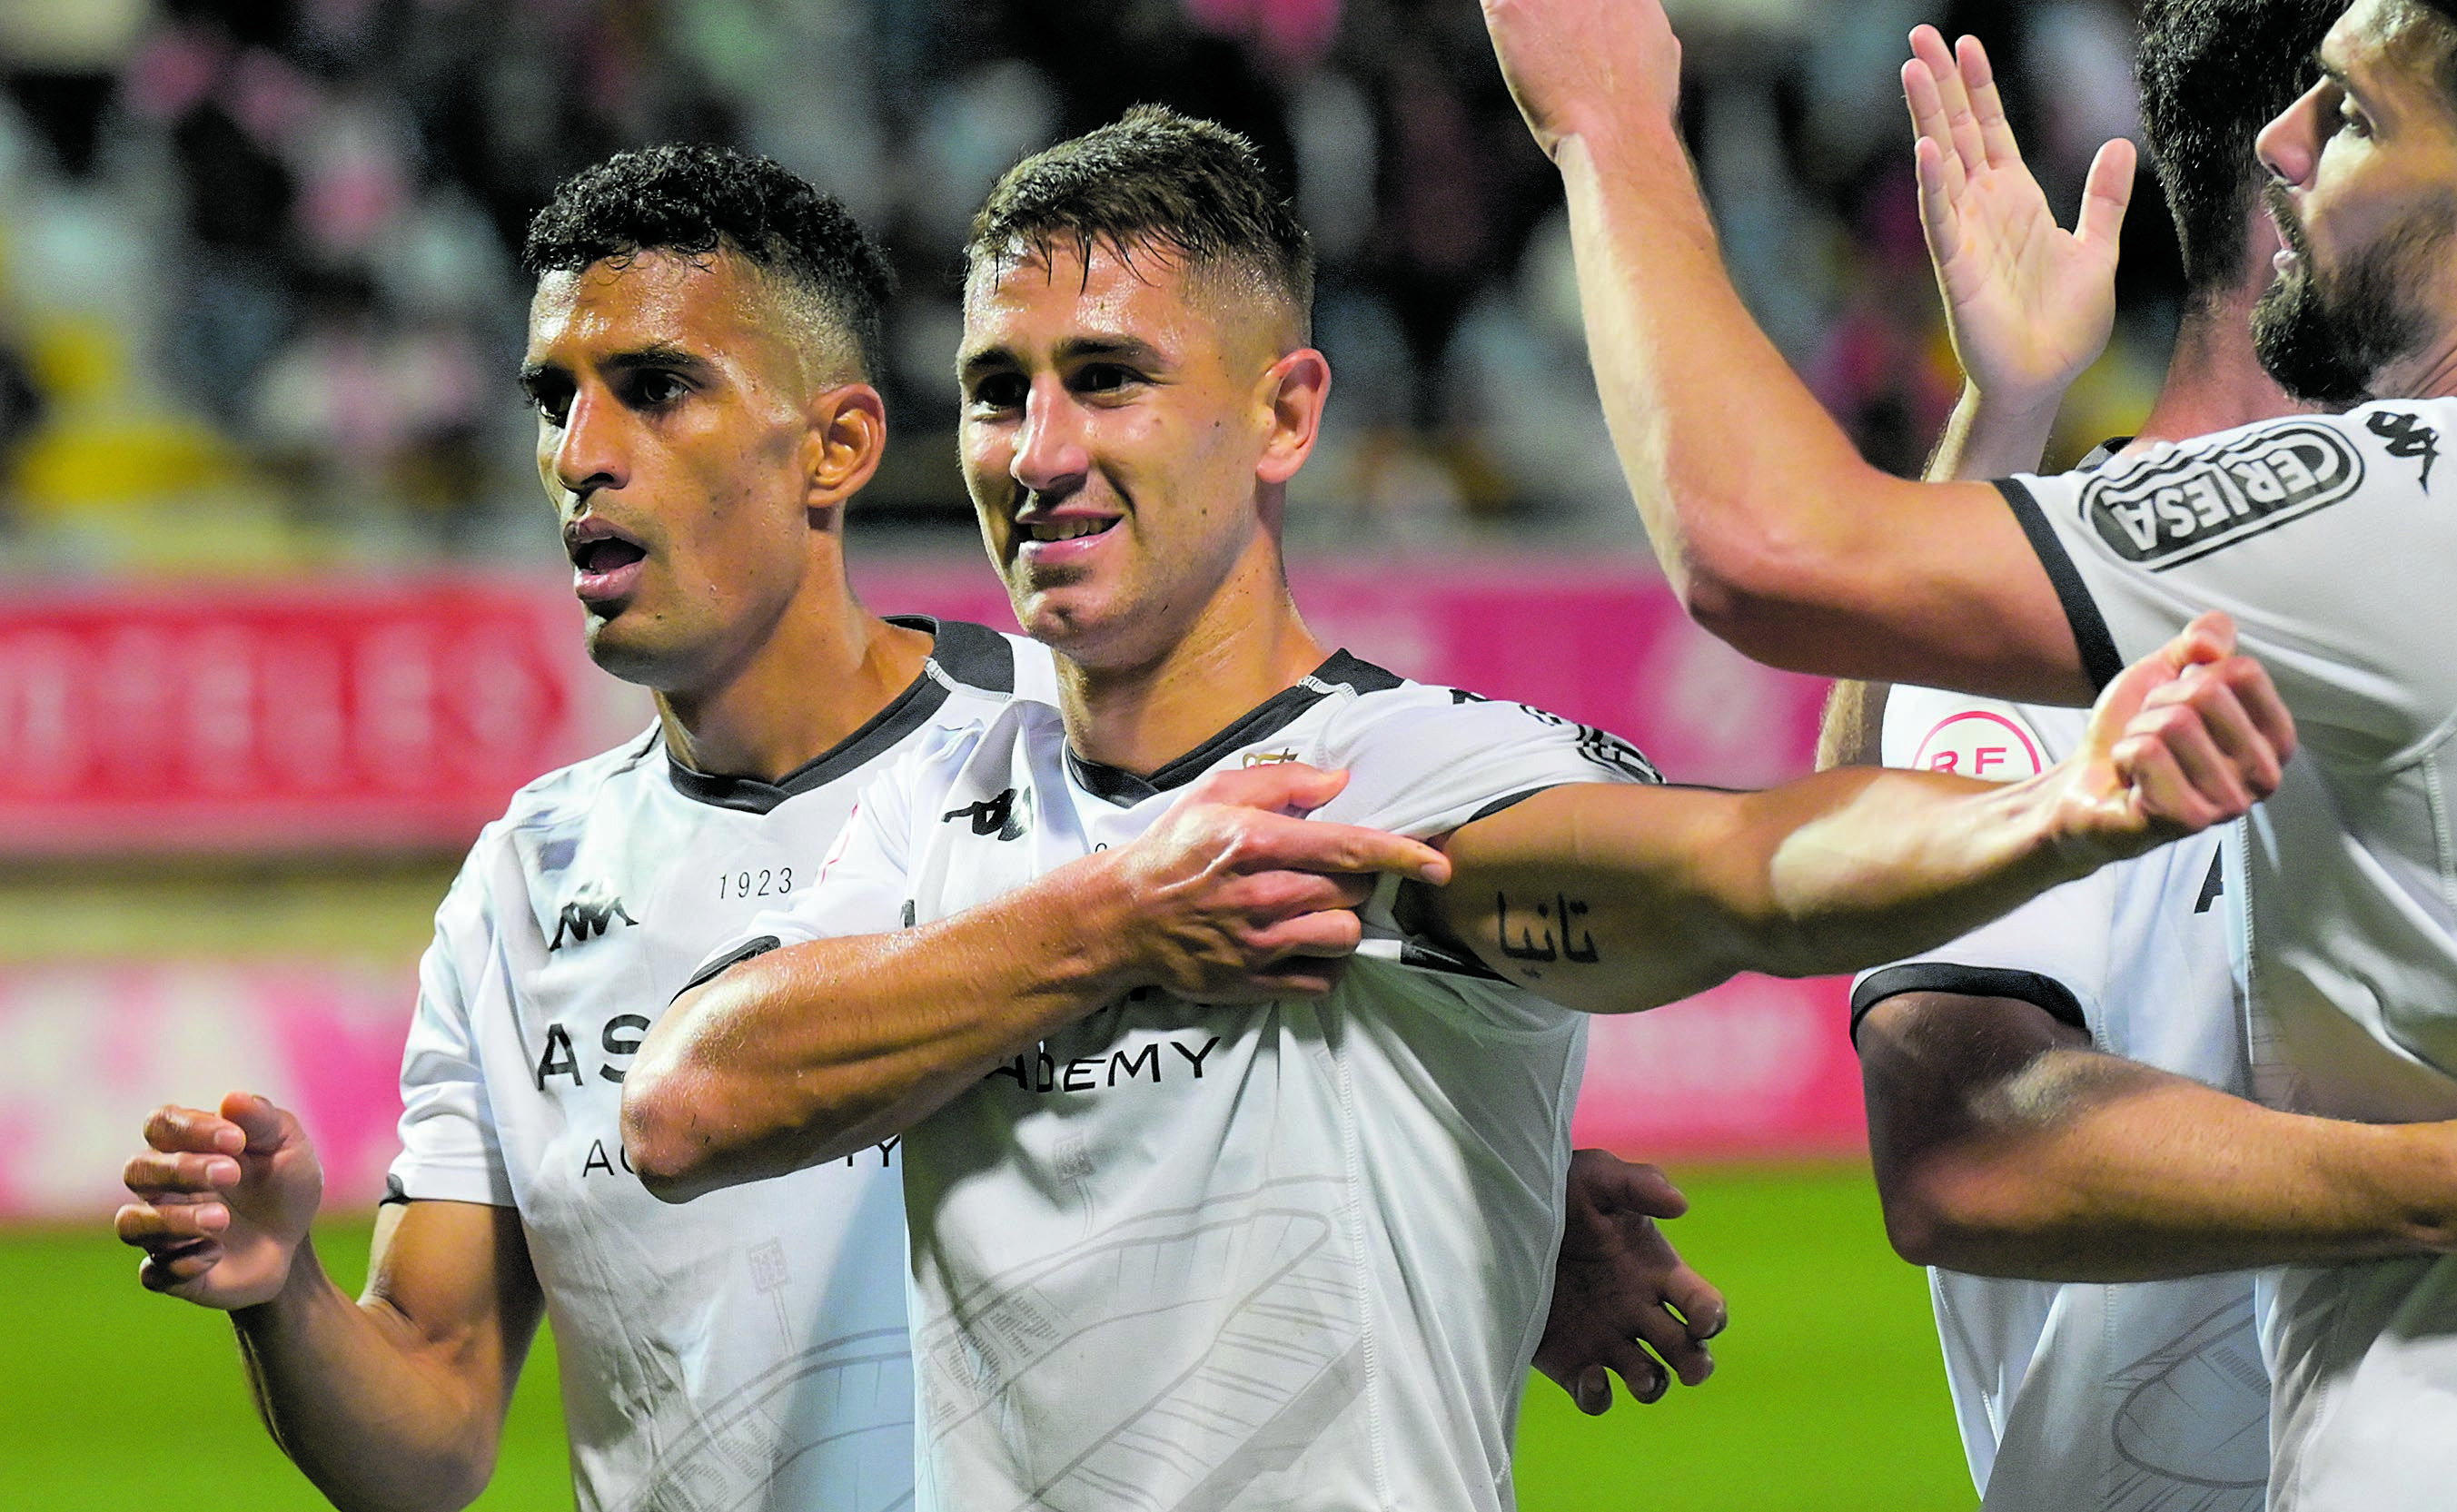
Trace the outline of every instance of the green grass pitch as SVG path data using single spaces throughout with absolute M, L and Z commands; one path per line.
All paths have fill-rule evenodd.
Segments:
M 1921 1276 L 1885 1249 L 1871 1185 L 1863 1170 L 1676 1172 L 1695 1207 L 1673 1230 L 1677 1243 L 1730 1297 L 1733 1318 L 1711 1382 L 1643 1409 L 1622 1398 L 1604 1420 L 1583 1420 L 1547 1381 L 1533 1379 L 1518 1441 L 1520 1505 L 1525 1512 L 1946 1512 L 1974 1503 L 1954 1436 Z M 190 1502 L 273 1512 L 324 1504 L 267 1441 L 247 1400 L 226 1326 L 216 1317 L 139 1292 L 133 1259 L 100 1220 L 86 1231 L 0 1231 L 0 1417 L 10 1452 L 0 1479 L 0 1508 L 71 1512 Z M 570 1505 L 549 1342 L 542 1340 L 524 1377 L 494 1483 L 477 1506 L 501 1511 Z M 352 1282 L 364 1272 L 364 1222 L 331 1225 L 319 1249 L 336 1274 Z

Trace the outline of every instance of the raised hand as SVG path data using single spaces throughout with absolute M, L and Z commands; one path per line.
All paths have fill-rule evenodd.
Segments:
M 287 1281 L 293 1257 L 320 1202 L 323 1176 L 315 1152 L 295 1116 L 254 1093 L 232 1093 L 222 1100 L 218 1114 L 176 1106 L 160 1108 L 147 1121 L 144 1133 L 149 1149 L 127 1162 L 123 1180 L 135 1199 L 117 1210 L 114 1226 L 121 1240 L 145 1252 L 138 1277 L 145 1287 L 213 1308 L 231 1310 L 269 1301 Z
M 1913 123 L 1921 215 L 1957 354 L 1972 385 L 1988 402 L 2017 410 L 2050 409 L 2104 348 L 2113 325 L 2118 236 L 2135 175 L 2135 151 L 2123 138 L 2104 144 L 2094 160 L 2075 228 L 2063 231 L 2012 134 L 1985 51 L 1975 38 L 1966 37 L 1951 51 L 1935 28 L 1923 25 L 1910 34 L 1913 54 L 1900 75 Z
M 1304 819 L 1345 788 L 1348 775 L 1289 762 L 1216 774 L 1197 785 L 1142 837 L 1114 854 L 1135 905 L 1146 979 L 1196 1001 L 1233 1001 L 1326 993 L 1334 987 L 1362 936 L 1356 913 L 1385 871 L 1437 885 L 1449 879 L 1449 861 L 1427 845 L 1379 830 Z
M 1483 0 L 1483 12 L 1503 75 L 1534 136 L 1549 156 L 1565 137 L 1605 128 L 1608 118 L 1670 120 L 1679 99 L 1681 48 L 1658 0 Z
M 2117 856 L 2137 853 L 2172 839 L 2239 817 L 2275 790 L 2297 744 L 2293 722 L 2263 667 L 2235 651 L 2235 628 L 2229 617 L 2213 611 L 2197 619 L 2171 642 L 2129 667 L 2108 685 L 2094 708 L 2082 746 L 2045 777 L 2065 784 L 2058 827 L 2067 835 Z
M 1724 1298 L 1680 1257 L 1656 1222 L 1683 1215 L 1688 1202 L 1658 1168 L 1624 1162 L 1602 1150 L 1574 1152 L 1568 1174 L 1565 1226 L 1558 1258 L 1552 1307 L 1533 1363 L 1592 1417 L 1611 1406 L 1610 1374 L 1617 1374 L 1640 1402 L 1660 1400 L 1675 1375 L 1683 1384 L 1701 1384 L 1714 1369 L 1706 1344 L 1727 1321 Z

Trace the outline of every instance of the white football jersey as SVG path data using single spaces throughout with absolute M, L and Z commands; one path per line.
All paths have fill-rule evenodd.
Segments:
M 2372 403 L 2344 416 L 2271 421 L 2119 460 L 2096 475 L 2016 479 L 2003 487 L 2061 596 L 2088 667 L 2101 683 L 2206 608 L 2227 609 L 2297 715 L 2303 751 L 2245 828 L 2249 1038 L 2256 1093 L 2275 1107 L 2375 1122 L 2457 1117 L 2457 817 L 2450 809 L 2457 734 L 2457 475 L 2439 466 L 2457 400 Z M 2442 1258 L 2287 1271 L 2263 1322 L 2276 1383 L 2271 1505 L 2280 1512 L 2443 1506 L 2457 1477 L 2457 1260 Z
M 808 893 L 864 782 L 933 730 L 984 727 L 1015 696 L 1054 697 L 1046 652 L 1032 643 L 960 623 L 918 621 L 937 641 L 922 677 L 839 746 L 776 784 L 711 777 L 671 762 L 658 730 L 530 784 L 480 837 L 440 911 L 403 1064 L 403 1152 L 391 1170 L 392 1196 L 517 1206 L 555 1334 L 578 1502 L 583 1509 L 819 1508 L 885 1512 L 911 1498 L 912 1389 L 904 1300 L 901 1183 L 893 1143 L 842 1161 L 669 1206 L 630 1174 L 618 1134 L 621 1080 L 645 1033 L 706 955 L 761 910 Z
M 2268 1468 L 2269 1380 L 2261 1357 L 2249 1272 L 2131 1285 L 2055 1284 L 1981 1277 L 1931 1267 L 1930 1277 L 1950 1385 L 1974 1482 L 1989 1512 L 2261 1512 Z M 2054 889 L 2002 919 L 1918 957 L 1861 975 L 1853 993 L 1854 1019 L 1895 993 L 1930 991 L 2027 1000 L 2090 1036 L 2096 1047 L 2245 1095 L 2248 1073 L 2228 928 L 2228 830 L 2210 831 Z M 1889 694 L 1883 729 L 1885 765 L 2012 780 L 2033 775 L 2078 746 L 2087 715 L 1902 685 Z
M 1394 920 L 1388 881 L 1364 912 L 1369 943 L 1329 998 L 1246 1006 L 1197 1003 L 1140 991 L 1021 1054 L 907 1134 L 903 1143 L 922 1431 L 919 1505 L 942 1512 L 1117 1508 L 1505 1508 L 1513 1502 L 1510 1455 L 1517 1406 L 1548 1306 L 1573 1105 L 1583 1067 L 1584 1019 L 1416 941 Z M 870 792 L 821 888 L 753 927 L 783 942 L 892 927 L 875 901 L 901 883 L 907 918 L 928 923 L 992 898 L 1088 852 L 1134 841 L 1205 774 L 1284 760 L 1352 771 L 1351 785 L 1320 816 L 1420 836 L 1444 832 L 1557 784 L 1655 781 L 1643 758 L 1619 739 L 1534 709 L 1404 681 L 1343 654 L 1147 780 L 1074 758 L 1054 709 L 1017 705 L 985 728 L 945 736 Z M 1590 958 L 1578 900 L 1559 899 L 1513 925 L 1530 959 Z

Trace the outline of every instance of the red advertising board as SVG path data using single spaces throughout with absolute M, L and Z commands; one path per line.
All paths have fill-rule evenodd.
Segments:
M 639 707 L 579 655 L 579 616 L 559 587 L 451 579 L 398 588 L 36 599 L 0 608 L 0 854 L 210 845 L 264 849 L 376 844 L 464 845 L 524 780 L 636 729 Z M 297 1106 L 323 1145 L 335 1200 L 372 1197 L 393 1146 L 394 1079 L 414 990 L 413 962 L 366 963 L 337 940 L 332 958 L 259 963 L 181 959 L 0 963 L 0 1033 L 19 1049 L 0 1071 L 0 1217 L 103 1211 L 143 1110 L 252 1086 Z M 1757 668 L 1695 628 L 1646 564 L 1518 560 L 1499 562 L 1299 563 L 1296 595 L 1319 638 L 1409 675 L 1532 704 L 1628 736 L 1677 780 L 1757 786 L 1807 769 L 1823 684 Z M 1843 1154 L 1860 1149 L 1865 1126 L 1840 984 L 1744 978 L 1685 1004 L 1595 1023 L 1577 1138 L 1657 1160 Z M 994 580 L 971 559 L 877 564 L 858 576 L 870 604 L 1013 625 Z
M 604 742 L 602 679 L 580 655 L 578 607 L 550 585 L 456 575 L 393 585 L 236 586 L 173 593 L 152 588 L 13 596 L 0 606 L 0 852 L 61 854 L 203 848 L 256 850 L 463 846 L 526 780 Z

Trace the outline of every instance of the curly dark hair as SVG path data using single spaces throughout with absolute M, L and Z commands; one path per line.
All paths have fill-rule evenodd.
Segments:
M 730 251 L 811 301 L 826 323 L 849 337 L 865 378 L 880 373 L 882 314 L 895 290 L 894 275 L 880 247 L 841 203 L 773 160 L 721 147 L 673 144 L 623 152 L 567 179 L 529 222 L 522 262 L 533 277 L 660 250 L 693 258 Z
M 2344 0 L 2147 0 L 2141 10 L 2142 40 L 2136 63 L 2144 136 L 2177 230 L 2189 297 L 2203 300 L 2234 286 L 2245 276 L 2244 233 L 2265 175 L 2253 152 L 2259 131 L 2309 88 L 2318 75 L 2313 59 L 2323 35 L 2344 8 Z
M 1315 265 L 1310 237 L 1284 197 L 1273 191 L 1252 142 L 1225 127 L 1156 105 L 1137 105 L 1119 120 L 1023 159 L 1000 177 L 973 222 L 965 255 L 971 270 L 1003 267 L 1022 255 L 1048 256 L 1061 242 L 1105 247 L 1129 261 L 1137 249 L 1157 245 L 1174 250 L 1193 268 L 1232 270 L 1254 277 L 1290 307 L 1302 339 L 1309 334 Z

